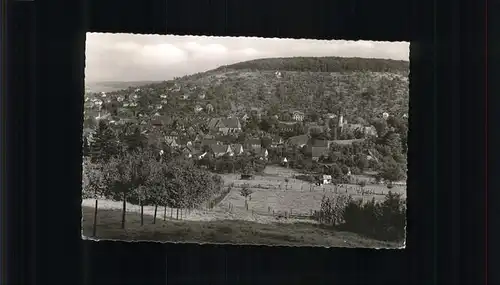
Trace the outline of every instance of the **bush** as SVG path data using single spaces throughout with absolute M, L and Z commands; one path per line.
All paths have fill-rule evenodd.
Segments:
M 406 214 L 405 199 L 402 199 L 400 194 L 389 192 L 382 202 L 376 202 L 374 198 L 371 201 L 364 203 L 360 200 L 354 200 L 349 196 L 323 197 L 320 211 L 316 214 L 315 218 L 321 223 L 336 226 L 344 230 L 350 231 L 381 240 L 392 241 L 399 241 L 403 240 L 405 236 Z
M 321 204 L 321 210 L 317 214 L 316 219 L 320 222 L 324 224 L 333 225 L 338 225 L 344 223 L 344 212 L 347 206 L 352 200 L 351 196 L 339 195 L 340 196 L 327 197 L 323 196 Z

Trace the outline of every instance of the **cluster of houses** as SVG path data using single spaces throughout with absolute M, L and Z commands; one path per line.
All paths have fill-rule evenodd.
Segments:
M 225 156 L 255 155 L 262 160 L 269 160 L 269 149 L 275 149 L 277 153 L 281 153 L 281 162 L 286 164 L 290 160 L 282 153 L 292 150 L 304 150 L 314 161 L 318 161 L 322 157 L 328 157 L 330 153 L 330 147 L 332 143 L 341 144 L 351 144 L 356 141 L 361 141 L 364 139 L 352 140 L 326 140 L 314 139 L 308 134 L 304 134 L 291 137 L 286 140 L 279 136 L 266 137 L 267 143 L 264 145 L 261 138 L 256 137 L 248 138 L 243 142 L 238 142 L 238 134 L 243 130 L 240 121 L 237 117 L 223 118 L 211 118 L 208 123 L 209 134 L 199 133 L 191 141 L 182 135 L 183 127 L 179 126 L 178 130 L 175 130 L 166 134 L 163 129 L 162 120 L 155 120 L 152 125 L 153 127 L 148 133 L 148 138 L 151 144 L 155 144 L 158 146 L 165 144 L 175 149 L 182 151 L 188 158 L 201 159 L 208 155 L 214 158 Z
M 185 153 L 187 157 L 201 159 L 206 156 L 219 157 L 227 155 L 236 156 L 251 153 L 260 157 L 260 159 L 267 160 L 269 154 L 268 149 L 264 148 L 260 138 L 249 138 L 244 142 L 236 143 L 238 134 L 242 132 L 242 123 L 250 118 L 246 113 L 239 117 L 207 118 L 208 134 L 201 133 L 191 140 L 186 139 L 184 126 L 177 126 L 176 130 L 166 134 L 163 126 L 171 124 L 167 116 L 162 116 L 157 112 L 152 110 L 155 114 L 150 117 L 139 114 L 140 124 L 145 125 L 145 132 L 150 144 L 165 144 L 171 147 L 179 149 Z M 356 141 L 362 141 L 362 139 L 354 140 L 326 140 L 312 139 L 310 135 L 313 129 L 322 132 L 332 124 L 320 124 L 316 122 L 303 123 L 306 128 L 304 134 L 291 137 L 285 141 L 279 136 L 270 137 L 265 147 L 282 150 L 281 153 L 292 148 L 297 149 L 305 149 L 305 151 L 313 160 L 317 161 L 322 157 L 328 157 L 331 143 L 342 144 L 351 144 Z M 123 124 L 134 119 L 120 119 L 116 121 L 110 117 L 109 113 L 101 110 L 104 103 L 119 102 L 122 108 L 137 106 L 142 88 L 138 88 L 128 96 L 118 96 L 112 99 L 105 92 L 85 97 L 85 108 L 96 108 L 100 111 L 97 120 L 106 119 L 112 124 Z M 358 131 L 367 136 L 377 136 L 374 126 L 365 126 L 361 124 L 349 124 L 341 114 L 329 114 L 323 116 L 322 121 L 334 120 L 341 133 L 347 130 Z M 305 122 L 305 114 L 297 110 L 290 110 L 291 121 L 279 121 L 278 127 L 281 131 L 290 132 L 294 130 L 296 124 Z M 208 113 L 215 111 L 211 103 L 203 106 L 197 104 L 194 108 L 194 113 L 198 113 L 204 110 Z M 159 110 L 168 102 L 166 94 L 159 94 L 161 104 L 150 106 L 152 109 Z M 170 92 L 180 91 L 178 84 L 164 90 Z M 202 92 L 197 95 L 199 99 L 205 99 L 206 93 Z M 260 114 L 259 110 L 251 110 L 250 115 Z M 383 112 L 382 117 L 386 120 L 390 115 Z M 281 156 L 282 162 L 288 162 L 289 158 Z M 183 94 L 180 99 L 189 99 L 189 95 Z M 276 77 L 282 77 L 281 73 L 276 73 Z M 88 129 L 86 133 L 91 133 Z M 279 120 L 278 116 L 274 117 Z

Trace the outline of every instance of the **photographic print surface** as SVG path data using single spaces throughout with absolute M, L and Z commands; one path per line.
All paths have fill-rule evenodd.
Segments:
M 86 45 L 86 88 L 83 119 L 82 234 L 84 238 L 139 241 L 341 247 L 404 248 L 406 232 L 406 188 L 409 87 L 409 42 L 334 41 L 293 39 L 87 33 Z

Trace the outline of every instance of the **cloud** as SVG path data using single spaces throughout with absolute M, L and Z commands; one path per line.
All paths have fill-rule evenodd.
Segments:
M 138 52 L 139 56 L 139 60 L 138 64 L 149 65 L 149 64 L 156 65 L 162 65 L 175 64 L 187 61 L 188 55 L 186 51 L 175 46 L 171 44 L 163 44 L 151 45 L 147 45 L 141 48 Z
M 409 43 L 403 42 L 340 41 L 308 40 L 244 37 L 221 37 L 154 35 L 96 33 L 87 33 L 86 50 L 86 81 L 93 81 L 167 80 L 174 77 L 209 70 L 222 65 L 253 59 L 271 57 L 310 56 L 334 56 L 380 58 L 386 58 L 408 60 L 409 56 Z

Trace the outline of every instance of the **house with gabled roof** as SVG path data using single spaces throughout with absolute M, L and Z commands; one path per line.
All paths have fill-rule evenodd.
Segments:
M 199 155 L 199 152 L 195 150 L 195 148 L 191 146 L 183 146 L 182 145 L 181 150 L 187 158 L 197 157 L 195 156 Z
M 194 112 L 197 113 L 201 112 L 203 109 L 200 105 L 196 105 L 194 108 Z
M 237 133 L 241 131 L 241 125 L 238 118 L 234 117 L 229 117 L 231 118 L 224 118 L 220 120 L 218 125 L 217 126 L 220 132 L 224 133 L 222 134 Z
M 313 148 L 319 148 L 317 147 L 325 148 L 329 149 L 330 143 L 328 140 L 316 139 L 310 138 L 308 141 L 306 149 L 306 153 L 311 154 Z
M 237 137 L 229 135 L 223 135 L 221 136 L 216 136 L 215 139 L 219 142 L 223 143 L 224 144 L 228 144 L 235 143 L 237 141 Z
M 220 144 L 217 140 L 213 139 L 204 139 L 201 141 L 201 145 L 202 147 L 204 146 L 208 146 L 218 144 Z
M 268 154 L 269 154 L 267 149 L 265 148 L 261 148 L 258 154 L 259 155 L 261 159 L 267 160 L 268 156 Z
M 179 134 L 175 131 L 171 131 L 173 132 L 168 132 L 165 136 L 165 138 L 170 140 L 174 140 L 179 138 Z
M 245 148 L 250 149 L 256 150 L 261 148 L 261 139 L 255 138 L 250 138 L 245 141 Z
M 244 114 L 243 115 L 241 118 L 243 121 L 246 121 L 250 118 L 246 113 Z
M 313 162 L 314 161 L 318 161 L 322 156 L 327 157 L 329 156 L 329 148 L 327 147 L 312 147 L 312 154 L 311 154 Z
M 271 138 L 271 142 L 270 146 L 271 148 L 275 148 L 285 143 L 284 142 L 284 141 L 282 137 L 278 136 L 274 136 L 272 137 Z
M 214 144 L 210 145 L 210 150 L 213 156 L 217 158 L 223 156 L 227 154 L 229 155 L 233 155 L 234 154 L 232 151 L 231 147 L 229 145 L 225 145 Z
M 214 108 L 212 104 L 208 103 L 205 108 L 208 113 L 213 112 L 214 110 Z
M 303 121 L 305 116 L 305 114 L 303 112 L 299 111 L 293 111 L 292 114 L 292 119 L 295 121 Z
M 297 123 L 298 122 L 290 122 L 280 121 L 277 126 L 281 131 L 288 132 L 292 132 L 294 129 Z
M 306 145 L 307 145 L 308 142 L 310 138 L 308 135 L 300 135 L 298 136 L 291 137 L 286 141 L 287 146 L 295 146 L 300 148 Z
M 235 155 L 240 155 L 244 153 L 244 149 L 242 144 L 233 144 L 232 143 L 231 148 L 233 151 Z

